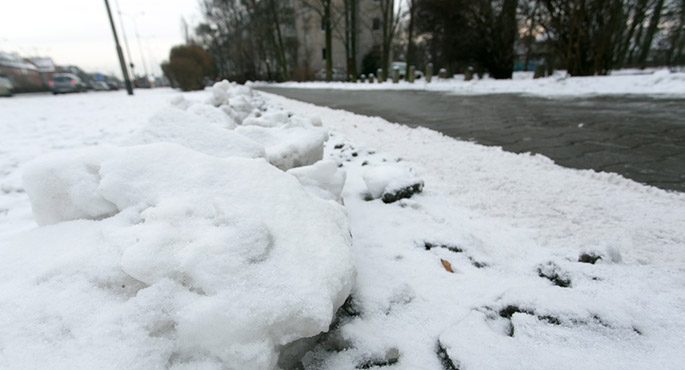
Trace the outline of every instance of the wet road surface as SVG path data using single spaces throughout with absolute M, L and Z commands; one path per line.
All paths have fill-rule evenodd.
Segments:
M 664 189 L 685 192 L 685 99 L 657 99 L 646 96 L 571 98 L 558 98 L 550 99 L 510 94 L 464 96 L 422 91 L 365 91 L 319 90 L 261 87 L 257 89 L 302 101 L 370 116 L 380 116 L 391 122 L 401 123 L 412 127 L 421 126 L 435 130 L 452 137 L 492 146 L 500 146 L 505 150 L 517 153 L 527 152 L 543 154 L 565 167 L 618 173 L 630 179 Z

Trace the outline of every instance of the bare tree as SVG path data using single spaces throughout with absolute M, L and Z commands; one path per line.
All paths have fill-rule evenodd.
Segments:
M 332 33 L 333 27 L 331 10 L 332 10 L 332 0 L 301 0 L 303 6 L 313 10 L 320 15 L 325 34 L 325 43 L 326 75 L 326 81 L 329 82 L 332 80 Z
M 665 51 L 664 60 L 667 65 L 672 66 L 680 65 L 681 66 L 685 65 L 685 0 L 675 0 L 669 2 L 665 15 L 666 19 L 664 23 L 668 25 L 665 30 Z
M 662 11 L 664 3 L 664 0 L 656 0 L 652 13 L 643 44 L 641 50 L 638 61 L 641 68 L 645 68 L 648 56 L 652 46 L 653 39 L 660 21 Z
M 294 27 L 291 8 L 286 3 L 273 0 L 202 0 L 201 6 L 203 21 L 195 31 L 197 41 L 210 52 L 216 62 L 219 73 L 224 78 L 231 78 L 241 81 L 248 79 L 270 79 L 287 80 L 290 76 L 290 63 L 287 55 L 297 52 L 297 48 L 288 46 L 292 41 L 284 37 L 281 31 L 286 27 Z
M 358 31 L 357 18 L 358 0 L 343 0 L 344 7 L 345 31 L 346 36 L 344 42 L 346 50 L 347 70 L 348 75 L 352 76 L 352 81 L 356 81 L 357 71 L 357 35 Z
M 381 26 L 382 30 L 381 49 L 381 67 L 384 72 L 384 76 L 378 76 L 378 78 L 383 78 L 387 79 L 390 62 L 391 50 L 394 37 L 399 21 L 399 9 L 397 13 L 395 13 L 394 0 L 379 0 L 381 11 Z
M 511 78 L 513 71 L 515 54 L 514 43 L 518 34 L 517 14 L 518 0 L 418 0 L 417 25 L 420 32 L 429 33 L 435 47 L 439 46 L 439 64 L 447 67 L 450 72 L 474 66 L 480 75 L 485 68 L 494 78 Z
M 408 16 L 407 39 L 407 51 L 405 61 L 408 67 L 416 64 L 415 48 L 414 37 L 414 26 L 417 7 L 417 0 L 407 0 L 407 12 Z M 407 73 L 406 77 L 409 78 L 409 74 Z
M 598 74 L 606 74 L 613 66 L 615 60 L 614 55 L 617 45 L 620 41 L 621 30 L 625 20 L 623 8 L 623 0 L 541 0 L 542 8 L 545 12 L 545 20 L 542 24 L 545 28 L 549 37 L 553 40 L 555 53 L 560 57 L 570 75 L 577 76 L 584 76 Z

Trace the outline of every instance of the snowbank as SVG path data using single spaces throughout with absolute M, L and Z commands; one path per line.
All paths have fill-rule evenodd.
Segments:
M 93 94 L 0 100 L 0 116 L 14 118 L 5 123 L 0 166 L 0 354 L 0 369 L 51 369 L 208 369 L 237 368 L 332 370 L 357 368 L 428 369 L 561 369 L 596 370 L 633 368 L 680 369 L 685 359 L 683 348 L 685 285 L 685 195 L 644 186 L 614 174 L 564 169 L 543 156 L 519 155 L 452 139 L 426 129 L 412 129 L 378 119 L 313 106 L 223 83 L 206 92 L 184 94 L 168 107 L 169 90 L 140 91 L 140 101 Z M 196 114 L 209 130 L 235 127 L 274 130 L 324 128 L 328 136 L 321 161 L 282 172 L 262 158 L 237 157 L 209 144 L 204 154 L 175 138 L 164 143 L 108 147 L 144 130 L 152 107 L 178 113 L 179 120 Z M 40 158 L 26 173 L 27 185 L 43 227 L 34 228 L 28 199 L 17 175 L 31 158 L 66 147 L 77 151 Z M 423 181 L 423 191 L 388 204 L 369 195 Z M 327 333 L 312 337 L 330 323 L 337 305 L 343 303 Z M 270 154 L 265 143 L 250 139 Z
M 172 107 L 151 118 L 149 125 L 122 142 L 152 143 L 125 147 L 101 146 L 56 153 L 33 161 L 25 170 L 24 183 L 37 223 L 45 226 L 6 241 L 0 249 L 1 270 L 0 367 L 27 369 L 42 368 L 47 361 L 53 369 L 157 369 L 275 369 L 283 346 L 328 330 L 336 311 L 348 296 L 356 275 L 350 251 L 351 240 L 346 212 L 340 204 L 309 194 L 313 187 L 330 193 L 333 198 L 339 196 L 345 174 L 324 164 L 301 170 L 297 178 L 258 158 L 265 148 L 207 116 L 226 113 L 213 105 L 199 110 L 196 104 L 177 99 Z M 301 162 L 321 160 L 308 153 L 306 160 L 292 159 Z M 316 128 L 316 137 L 327 136 L 324 129 Z M 273 131 L 286 122 L 275 122 Z M 335 180 L 323 181 L 331 173 Z
M 580 77 L 569 77 L 564 74 L 555 74 L 545 78 L 533 79 L 532 74 L 525 72 L 515 73 L 513 80 L 497 80 L 488 78 L 465 81 L 462 75 L 458 75 L 449 79 L 435 79 L 430 84 L 421 79 L 414 83 L 403 81 L 395 84 L 391 82 L 371 84 L 367 83 L 317 82 L 289 82 L 276 84 L 254 83 L 255 86 L 264 85 L 275 87 L 355 90 L 414 90 L 437 91 L 463 95 L 507 93 L 525 94 L 548 97 L 580 96 L 595 95 L 650 95 L 656 97 L 685 97 L 685 72 L 671 72 L 665 68 L 658 70 L 621 72 L 606 76 Z

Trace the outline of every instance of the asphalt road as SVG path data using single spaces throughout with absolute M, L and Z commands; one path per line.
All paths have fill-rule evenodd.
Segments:
M 435 130 L 458 139 L 474 141 L 483 145 L 500 146 L 505 150 L 517 153 L 527 152 L 543 154 L 565 167 L 618 173 L 630 179 L 664 189 L 685 192 L 685 99 L 656 99 L 645 96 L 635 96 L 549 99 L 511 94 L 472 96 L 461 96 L 432 92 L 402 91 L 361 91 L 258 88 L 264 91 L 315 104 L 366 115 L 382 117 L 389 121 L 405 124 L 412 127 L 421 126 Z

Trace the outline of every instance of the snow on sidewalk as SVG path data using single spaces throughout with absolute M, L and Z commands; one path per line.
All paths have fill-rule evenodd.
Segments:
M 106 120 L 120 110 L 87 95 L 62 100 L 40 99 L 42 108 L 24 112 L 0 101 L 0 112 L 14 112 L 0 166 L 0 205 L 6 226 L 0 231 L 0 313 L 0 343 L 0 368 L 85 368 L 264 369 L 302 367 L 306 369 L 390 368 L 395 369 L 622 369 L 627 367 L 677 369 L 683 364 L 685 281 L 685 195 L 641 185 L 616 175 L 566 169 L 541 156 L 519 155 L 448 138 L 426 129 L 412 129 L 381 120 L 306 104 L 225 84 L 208 91 L 174 98 L 164 89 L 135 97 L 147 101 L 123 119 Z M 76 101 L 100 111 L 90 111 L 94 125 L 60 109 L 59 103 Z M 38 221 L 48 225 L 33 229 L 29 224 L 29 204 L 19 179 L 24 171 Z M 75 148 L 73 152 L 52 155 L 27 166 L 29 159 L 58 148 Z M 328 333 L 312 337 L 327 327 L 335 309 L 346 298 Z M 220 146 L 218 138 L 234 144 L 235 151 Z M 60 130 L 53 130 L 49 122 L 59 119 Z M 299 337 L 309 337 L 282 348 Z M 187 130 L 205 124 L 205 130 Z M 352 285 L 352 265 L 357 275 Z
M 330 369 L 390 365 L 397 369 L 610 369 L 637 367 L 679 368 L 685 358 L 681 351 L 685 321 L 679 310 L 685 298 L 685 195 L 642 185 L 613 174 L 566 169 L 541 156 L 519 155 L 467 142 L 461 142 L 423 128 L 412 129 L 378 119 L 292 101 L 266 93 L 269 102 L 295 114 L 316 114 L 333 133 L 325 152 L 348 172 L 343 195 L 351 221 L 358 278 L 335 330 L 304 358 L 305 369 Z M 364 175 L 389 165 L 399 166 L 425 181 L 423 193 L 388 205 L 372 197 Z
M 434 78 L 431 83 L 427 83 L 423 80 L 418 80 L 414 83 L 403 81 L 395 84 L 390 81 L 384 83 L 302 82 L 289 82 L 274 84 L 267 84 L 255 81 L 254 86 L 264 85 L 272 87 L 280 87 L 314 89 L 369 90 L 408 90 L 435 91 L 461 95 L 513 93 L 549 97 L 563 97 L 605 95 L 648 95 L 656 98 L 663 97 L 668 98 L 685 96 L 685 72 L 671 72 L 667 69 L 637 70 L 616 71 L 608 76 L 568 77 L 564 72 L 558 72 L 546 78 L 532 79 L 532 72 L 515 72 L 512 80 L 498 80 L 487 78 L 464 81 L 463 75 L 457 75 L 449 79 L 442 79 Z

